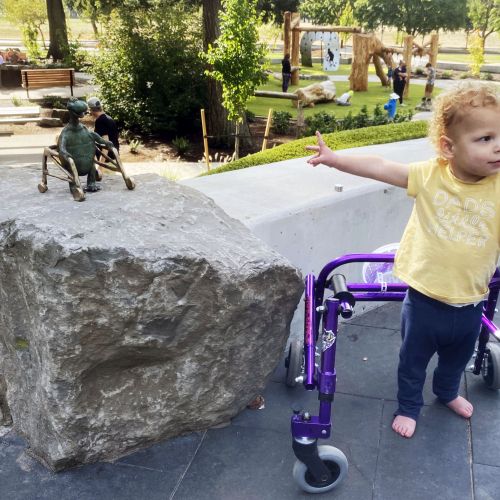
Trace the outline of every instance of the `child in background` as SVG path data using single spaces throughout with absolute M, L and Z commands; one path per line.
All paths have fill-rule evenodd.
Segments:
M 390 94 L 388 102 L 384 105 L 384 110 L 386 110 L 388 114 L 388 119 L 393 120 L 396 114 L 397 108 L 397 103 L 399 99 L 399 95 L 394 92 Z
M 336 104 L 342 106 L 350 106 L 351 104 L 351 99 L 354 91 L 350 90 L 349 91 L 344 93 L 339 98 L 335 100 Z
M 377 180 L 407 189 L 408 195 L 415 198 L 415 204 L 396 255 L 394 274 L 410 286 L 402 307 L 402 345 L 400 351 L 398 373 L 398 406 L 392 425 L 393 431 L 406 438 L 412 438 L 423 402 L 422 392 L 428 363 L 434 354 L 438 353 L 438 364 L 433 375 L 433 391 L 440 401 L 460 416 L 469 419 L 474 411 L 471 403 L 458 394 L 461 376 L 472 355 L 480 329 L 483 303 L 499 257 L 500 238 L 500 95 L 495 87 L 475 82 L 465 83 L 442 94 L 436 98 L 429 134 L 438 154 L 438 158 L 408 165 L 373 156 L 342 156 L 329 149 L 317 131 L 318 145 L 306 147 L 317 153 L 307 161 L 313 166 L 321 164 L 352 174 Z

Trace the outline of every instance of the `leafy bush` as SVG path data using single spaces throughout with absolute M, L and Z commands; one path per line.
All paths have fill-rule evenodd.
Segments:
M 249 110 L 246 110 L 245 113 L 246 119 L 248 123 L 254 123 L 255 121 L 256 116 L 255 113 Z
M 315 131 L 319 130 L 325 133 L 331 133 L 336 131 L 357 129 L 375 125 L 380 125 L 390 123 L 388 116 L 382 109 L 380 105 L 375 106 L 372 117 L 371 117 L 365 104 L 357 115 L 353 115 L 351 111 L 342 119 L 336 119 L 335 115 L 327 112 L 320 112 L 306 118 L 305 122 L 306 126 L 305 131 L 305 135 L 314 135 Z M 396 122 L 410 121 L 414 113 L 410 109 L 407 113 L 397 114 L 393 121 Z
M 450 70 L 445 70 L 441 73 L 440 78 L 443 79 L 452 79 L 453 75 L 453 72 Z
M 320 130 L 326 133 L 330 133 L 335 132 L 338 128 L 338 121 L 334 114 L 329 113 L 324 111 L 322 112 L 316 113 L 312 116 L 305 119 L 305 123 L 306 127 L 305 132 L 306 135 L 314 135 L 316 130 Z
M 424 73 L 424 69 L 421 67 L 417 67 L 415 70 L 415 74 L 419 76 L 422 76 Z
M 486 80 L 490 81 L 494 79 L 492 74 L 490 72 L 480 73 L 480 79 L 482 80 Z
M 291 113 L 284 111 L 273 111 L 272 120 L 272 131 L 277 134 L 287 134 L 289 130 L 290 126 L 290 121 L 292 117 Z
M 62 109 L 66 109 L 68 99 L 60 96 L 46 95 L 42 97 L 41 106 L 43 108 Z
M 93 62 L 91 70 L 107 112 L 127 128 L 145 132 L 170 131 L 180 132 L 192 127 L 193 120 L 197 117 L 205 95 L 205 81 L 201 59 L 196 55 L 203 50 L 200 13 L 193 8 L 186 7 L 184 2 L 172 2 L 168 0 L 158 0 L 142 11 L 120 9 L 120 16 L 114 16 L 106 29 L 106 38 L 101 40 L 102 49 Z
M 69 67 L 73 68 L 78 71 L 88 67 L 89 65 L 89 59 L 86 51 L 82 49 L 81 45 L 78 40 L 68 40 L 68 49 L 67 54 L 64 58 L 62 62 L 62 67 Z
M 425 137 L 427 133 L 428 121 L 413 121 L 402 123 L 394 123 L 381 126 L 367 127 L 357 130 L 341 131 L 334 134 L 324 134 L 323 138 L 328 146 L 336 150 L 407 140 Z M 316 143 L 315 137 L 306 137 L 262 152 L 247 156 L 228 165 L 217 168 L 203 175 L 209 175 L 259 165 L 277 162 L 290 159 L 305 157 L 311 155 L 304 147 Z
M 189 140 L 187 138 L 183 137 L 174 137 L 176 138 L 172 140 L 172 143 L 178 154 L 182 156 L 183 155 L 189 150 L 190 144 Z

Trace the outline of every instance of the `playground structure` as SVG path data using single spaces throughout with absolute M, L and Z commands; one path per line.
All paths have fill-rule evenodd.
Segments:
M 284 54 L 290 54 L 292 70 L 291 85 L 297 85 L 299 81 L 300 62 L 299 57 L 301 45 L 303 47 L 302 54 L 308 54 L 305 47 L 309 49 L 315 40 L 323 40 L 330 37 L 325 38 L 325 34 L 333 34 L 344 32 L 353 33 L 353 61 L 349 78 L 351 91 L 368 91 L 368 68 L 371 61 L 374 65 L 376 73 L 384 87 L 389 83 L 383 63 L 388 67 L 392 67 L 394 63 L 394 54 L 401 54 L 404 60 L 411 64 L 412 56 L 429 56 L 429 61 L 435 68 L 437 59 L 439 38 L 437 33 L 431 34 L 430 41 L 422 45 L 417 44 L 411 35 L 405 36 L 403 48 L 393 47 L 387 47 L 372 33 L 363 33 L 361 28 L 357 27 L 333 26 L 318 26 L 300 27 L 300 13 L 284 12 L 284 30 L 283 34 L 284 46 Z M 407 98 L 409 93 L 410 81 L 410 73 L 409 71 L 404 94 Z M 303 64 L 310 64 L 307 56 Z M 300 33 L 304 33 L 302 43 L 300 39 Z

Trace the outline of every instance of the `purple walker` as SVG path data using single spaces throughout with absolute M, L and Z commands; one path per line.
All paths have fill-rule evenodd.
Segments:
M 351 318 L 355 301 L 403 301 L 407 288 L 404 283 L 347 283 L 343 274 L 331 274 L 335 269 L 348 263 L 363 262 L 394 263 L 394 254 L 384 253 L 368 254 L 349 254 L 331 261 L 322 269 L 317 278 L 312 274 L 307 275 L 305 281 L 305 299 L 304 339 L 292 341 L 285 361 L 287 386 L 292 387 L 301 382 L 308 391 L 319 390 L 319 415 L 315 416 L 299 408 L 294 408 L 291 420 L 291 430 L 293 438 L 293 450 L 297 460 L 293 469 L 293 476 L 298 485 L 307 493 L 323 493 L 331 490 L 340 484 L 346 477 L 348 465 L 345 455 L 337 448 L 327 445 L 318 446 L 318 439 L 330 438 L 331 426 L 331 412 L 336 383 L 335 359 L 338 330 L 338 317 Z M 489 285 L 490 292 L 484 308 L 481 329 L 472 372 L 476 375 L 481 374 L 487 386 L 494 390 L 500 389 L 500 331 L 493 322 L 493 318 L 500 288 L 500 273 L 497 269 Z M 324 299 L 326 289 L 332 291 L 331 295 Z M 319 325 L 322 320 L 322 334 L 319 336 Z M 320 363 L 316 364 L 317 352 Z

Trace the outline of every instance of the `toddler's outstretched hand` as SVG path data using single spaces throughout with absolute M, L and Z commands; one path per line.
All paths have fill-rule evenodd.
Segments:
M 325 143 L 319 131 L 316 132 L 318 146 L 306 146 L 306 150 L 315 151 L 316 155 L 311 158 L 307 161 L 310 165 L 315 166 L 319 164 L 323 164 L 330 167 L 334 167 L 337 161 L 338 157 Z

